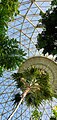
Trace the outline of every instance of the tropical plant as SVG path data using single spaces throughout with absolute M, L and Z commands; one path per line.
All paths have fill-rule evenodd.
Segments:
M 43 54 L 44 52 L 44 54 L 48 52 L 50 54 L 57 54 L 57 0 L 53 0 L 51 3 L 51 8 L 47 10 L 45 14 L 41 12 L 40 14 L 42 18 L 41 21 L 44 28 L 43 29 L 42 33 L 38 34 L 36 48 L 37 46 L 37 50 L 38 49 L 44 48 Z
M 3 70 L 3 69 L 0 65 L 0 76 L 2 76 Z
M 41 112 L 40 112 L 35 108 L 34 112 L 33 110 L 32 113 L 32 120 L 42 120 L 40 119 L 41 115 Z
M 5 68 L 6 69 L 11 69 L 15 68 L 20 65 L 20 64 L 24 59 L 23 55 L 24 57 L 25 55 L 25 54 L 23 50 L 21 48 L 20 50 L 16 39 L 9 39 L 8 37 L 4 37 L 7 38 L 1 42 L 0 40 L 0 46 L 1 44 L 0 49 L 0 66 Z
M 51 120 L 55 120 L 57 119 L 53 116 L 49 119 Z
M 19 14 L 19 12 L 18 8 L 19 4 L 18 0 L 11 0 L 13 1 L 9 0 L 1 0 L 0 5 L 0 32 L 1 38 L 0 39 L 3 41 L 4 38 L 6 40 L 5 36 L 7 32 L 8 28 L 8 22 L 10 22 L 13 18 L 14 20 L 14 16 L 18 14 Z
M 57 120 L 57 106 L 54 106 L 52 110 L 53 114 L 53 116 L 51 116 L 50 120 Z
M 21 104 L 24 99 L 25 99 L 25 101 L 27 105 L 27 106 L 38 107 L 39 105 L 42 101 L 42 100 L 51 99 L 53 95 L 53 93 L 50 83 L 50 81 L 48 73 L 42 69 L 39 69 L 34 66 L 31 66 L 31 68 L 29 68 L 23 71 L 24 72 L 15 73 L 13 74 L 13 78 L 16 82 L 17 88 L 20 89 L 20 93 L 19 91 L 16 95 L 15 93 L 15 96 L 13 100 L 15 105 L 16 104 L 17 105 L 16 109 L 14 111 L 11 115 L 8 120 L 10 120 L 18 108 Z
M 18 0 L 1 0 L 0 5 L 0 76 L 1 76 L 4 69 L 11 69 L 15 68 L 21 64 L 21 62 L 23 62 L 25 54 L 26 55 L 23 50 L 19 48 L 19 45 L 16 39 L 12 38 L 13 39 L 9 38 L 8 34 L 7 36 L 8 26 L 8 22 L 9 22 L 14 19 L 14 18 L 18 13 L 19 15 L 19 9 L 18 11 L 19 5 L 19 4 Z
M 27 104 L 27 105 L 38 106 L 39 104 L 39 102 L 40 104 L 43 99 L 45 100 L 48 99 L 52 97 L 52 90 L 50 84 L 49 76 L 47 72 L 41 69 L 39 69 L 34 66 L 30 67 L 32 68 L 29 68 L 23 72 L 21 73 L 15 73 L 14 72 L 13 77 L 17 84 L 17 88 L 20 88 L 20 92 L 21 90 L 23 94 L 25 90 L 26 91 L 28 88 L 29 90 L 26 96 L 25 100 Z

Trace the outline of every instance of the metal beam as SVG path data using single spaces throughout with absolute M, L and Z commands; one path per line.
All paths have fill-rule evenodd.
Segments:
M 35 1 L 34 3 L 37 7 L 38 9 L 44 13 L 45 13 L 41 8 Z

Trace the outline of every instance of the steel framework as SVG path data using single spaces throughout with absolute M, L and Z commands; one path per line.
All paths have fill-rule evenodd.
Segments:
M 45 12 L 50 6 L 50 4 L 51 0 L 20 0 L 19 8 L 20 12 L 20 14 L 16 17 L 15 17 L 14 21 L 13 21 L 9 23 L 8 24 L 9 28 L 8 29 L 8 34 L 10 38 L 16 38 L 18 43 L 19 43 L 21 49 L 22 48 L 27 54 L 27 58 L 34 56 L 39 55 L 39 51 L 36 49 L 35 45 L 37 41 L 37 36 L 42 30 L 43 27 L 40 22 L 39 24 L 39 19 L 41 18 L 39 14 L 41 10 L 44 14 Z M 13 79 L 9 76 L 13 73 L 8 71 L 7 72 L 6 71 L 1 79 L 0 77 L 0 90 L 1 88 L 0 95 L 0 119 L 3 120 L 7 120 L 7 119 L 12 112 L 15 108 L 16 106 L 13 105 L 12 99 L 13 95 L 17 92 L 16 83 L 12 80 Z M 25 102 L 24 104 L 23 102 L 13 117 L 12 120 L 30 120 L 31 115 L 31 111 L 32 109 L 27 107 Z M 46 104 L 46 102 L 41 105 L 39 109 L 39 111 L 41 107 L 43 113 L 45 113 L 42 116 L 42 120 L 43 120 L 44 117 L 46 119 L 44 120 L 48 120 L 51 113 L 50 105 L 51 106 L 52 104 L 52 106 L 57 104 L 55 101 L 57 100 L 55 99 L 52 100 L 54 101 L 49 103 L 48 100 Z M 45 107 L 46 105 L 47 109 Z M 48 108 L 47 106 L 48 103 Z

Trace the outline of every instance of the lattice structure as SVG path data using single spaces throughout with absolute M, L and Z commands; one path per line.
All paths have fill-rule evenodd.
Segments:
M 21 14 L 17 16 L 13 22 L 9 23 L 9 30 L 8 34 L 12 39 L 12 37 L 17 38 L 18 41 L 20 45 L 26 52 L 27 53 L 27 57 L 34 56 L 36 55 L 34 54 L 38 54 L 37 50 L 35 46 L 35 45 L 37 41 L 37 37 L 38 33 L 40 33 L 42 31 L 42 27 L 44 27 L 40 24 L 42 23 L 39 23 L 39 19 L 41 18 L 39 14 L 41 10 L 43 13 L 50 7 L 50 1 L 52 0 L 35 0 L 35 2 L 30 2 L 34 0 L 21 0 L 20 5 L 20 9 L 19 7 L 20 13 Z
M 39 55 L 39 53 L 35 46 L 35 45 L 37 41 L 37 38 L 38 32 L 39 34 L 42 30 L 43 27 L 40 22 L 39 24 L 39 19 L 41 18 L 39 14 L 41 12 L 39 11 L 45 12 L 50 6 L 50 1 L 52 0 L 19 0 L 20 2 L 19 8 L 20 12 L 20 14 L 14 19 L 15 20 L 9 23 L 9 27 L 8 34 L 10 38 L 16 38 L 18 43 L 20 44 L 20 48 L 24 49 L 24 50 L 27 54 L 27 58 L 37 55 Z M 14 82 L 10 76 L 13 73 L 10 73 L 9 71 L 4 73 L 3 78 L 0 78 L 0 119 L 3 120 L 7 120 L 7 119 L 12 112 L 16 106 L 13 105 L 12 99 L 13 95 L 17 92 L 16 83 Z M 30 120 L 31 114 L 31 108 L 28 108 L 24 102 L 17 111 L 13 117 L 12 120 Z M 42 117 L 42 120 L 48 120 L 51 113 L 51 112 L 50 106 L 53 106 L 57 104 L 56 101 L 56 99 L 53 99 L 53 102 L 50 102 L 50 105 L 49 102 L 42 103 L 42 104 L 39 109 L 41 112 L 41 109 L 43 113 Z

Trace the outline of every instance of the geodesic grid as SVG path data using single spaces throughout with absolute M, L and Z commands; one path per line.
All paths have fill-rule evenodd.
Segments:
M 39 24 L 39 19 L 41 18 L 39 14 L 41 10 L 44 14 L 45 12 L 50 6 L 50 1 L 52 0 L 19 0 L 20 4 L 19 5 L 20 14 L 16 17 L 15 17 L 14 21 L 13 21 L 9 23 L 8 22 L 9 27 L 8 30 L 8 34 L 10 38 L 16 38 L 18 43 L 19 43 L 20 48 L 22 48 L 27 54 L 27 58 L 34 56 L 39 55 L 39 53 L 35 46 L 35 45 L 37 41 L 37 37 L 38 33 L 41 33 L 43 27 L 40 22 Z M 2 78 L 0 78 L 0 119 L 3 120 L 7 120 L 10 114 L 12 113 L 16 106 L 13 105 L 13 101 L 12 100 L 13 96 L 17 91 L 16 84 L 12 79 L 10 75 L 13 73 L 9 71 L 5 72 L 4 73 L 4 74 Z M 23 103 L 19 108 L 12 118 L 12 120 L 30 120 L 31 116 L 31 111 L 32 109 L 27 107 L 25 103 Z M 51 100 L 50 104 L 49 101 L 43 102 L 39 108 L 40 109 L 38 110 L 43 112 L 42 119 L 43 120 L 48 120 L 51 114 L 51 106 L 57 105 L 57 101 L 54 97 L 53 102 Z
M 19 7 L 20 13 L 17 17 L 15 17 L 14 21 L 13 21 L 9 23 L 9 29 L 8 34 L 11 38 L 15 37 L 13 38 L 17 38 L 17 40 L 20 45 L 20 47 L 24 49 L 27 54 L 27 57 L 34 56 L 36 55 L 34 54 L 38 54 L 38 52 L 35 46 L 35 45 L 37 41 L 37 37 L 38 33 L 40 33 L 42 30 L 43 26 L 42 26 L 40 22 L 39 24 L 39 19 L 41 18 L 39 14 L 40 14 L 40 12 L 41 10 L 44 14 L 45 12 L 50 6 L 50 1 L 52 0 L 21 0 Z M 31 2 L 34 1 L 36 2 Z

